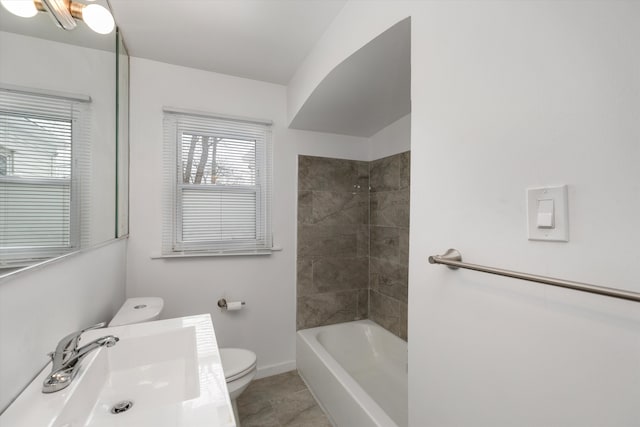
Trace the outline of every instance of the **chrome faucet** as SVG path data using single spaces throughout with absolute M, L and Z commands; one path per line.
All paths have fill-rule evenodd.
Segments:
M 106 326 L 105 321 L 82 330 L 70 334 L 63 338 L 58 344 L 55 351 L 49 354 L 52 360 L 52 370 L 43 383 L 42 393 L 52 393 L 66 388 L 73 380 L 77 374 L 81 362 L 90 352 L 103 346 L 110 347 L 114 346 L 120 339 L 112 335 L 103 336 L 88 343 L 78 348 L 78 344 L 80 340 L 81 334 L 89 330 L 102 328 Z

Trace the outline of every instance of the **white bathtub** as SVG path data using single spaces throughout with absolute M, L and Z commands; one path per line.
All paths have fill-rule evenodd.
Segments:
M 302 330 L 297 332 L 297 367 L 301 375 L 336 427 L 406 427 L 408 422 L 407 357 L 407 343 L 369 320 L 356 321 Z

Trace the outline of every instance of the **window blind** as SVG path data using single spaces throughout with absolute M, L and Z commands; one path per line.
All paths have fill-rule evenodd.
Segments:
M 206 252 L 214 254 L 245 253 L 269 253 L 272 247 L 271 226 L 271 166 L 270 125 L 249 120 L 175 111 L 165 110 L 164 120 L 165 186 L 163 254 Z
M 76 249 L 80 244 L 82 227 L 80 220 L 81 211 L 86 210 L 88 196 L 82 187 L 88 188 L 89 136 L 88 115 L 89 103 L 48 95 L 42 95 L 0 88 L 0 268 L 20 267 Z

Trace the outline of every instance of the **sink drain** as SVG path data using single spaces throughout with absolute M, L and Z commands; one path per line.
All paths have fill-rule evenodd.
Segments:
M 119 414 L 128 411 L 133 406 L 133 402 L 131 401 L 125 400 L 127 401 L 122 401 L 117 403 L 112 407 L 111 412 L 113 414 Z

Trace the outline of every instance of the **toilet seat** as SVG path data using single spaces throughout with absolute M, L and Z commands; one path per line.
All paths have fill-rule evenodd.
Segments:
M 241 378 L 255 370 L 257 362 L 257 358 L 254 352 L 245 349 L 233 348 L 222 348 L 220 351 L 221 360 L 225 377 L 227 383 L 237 380 Z

